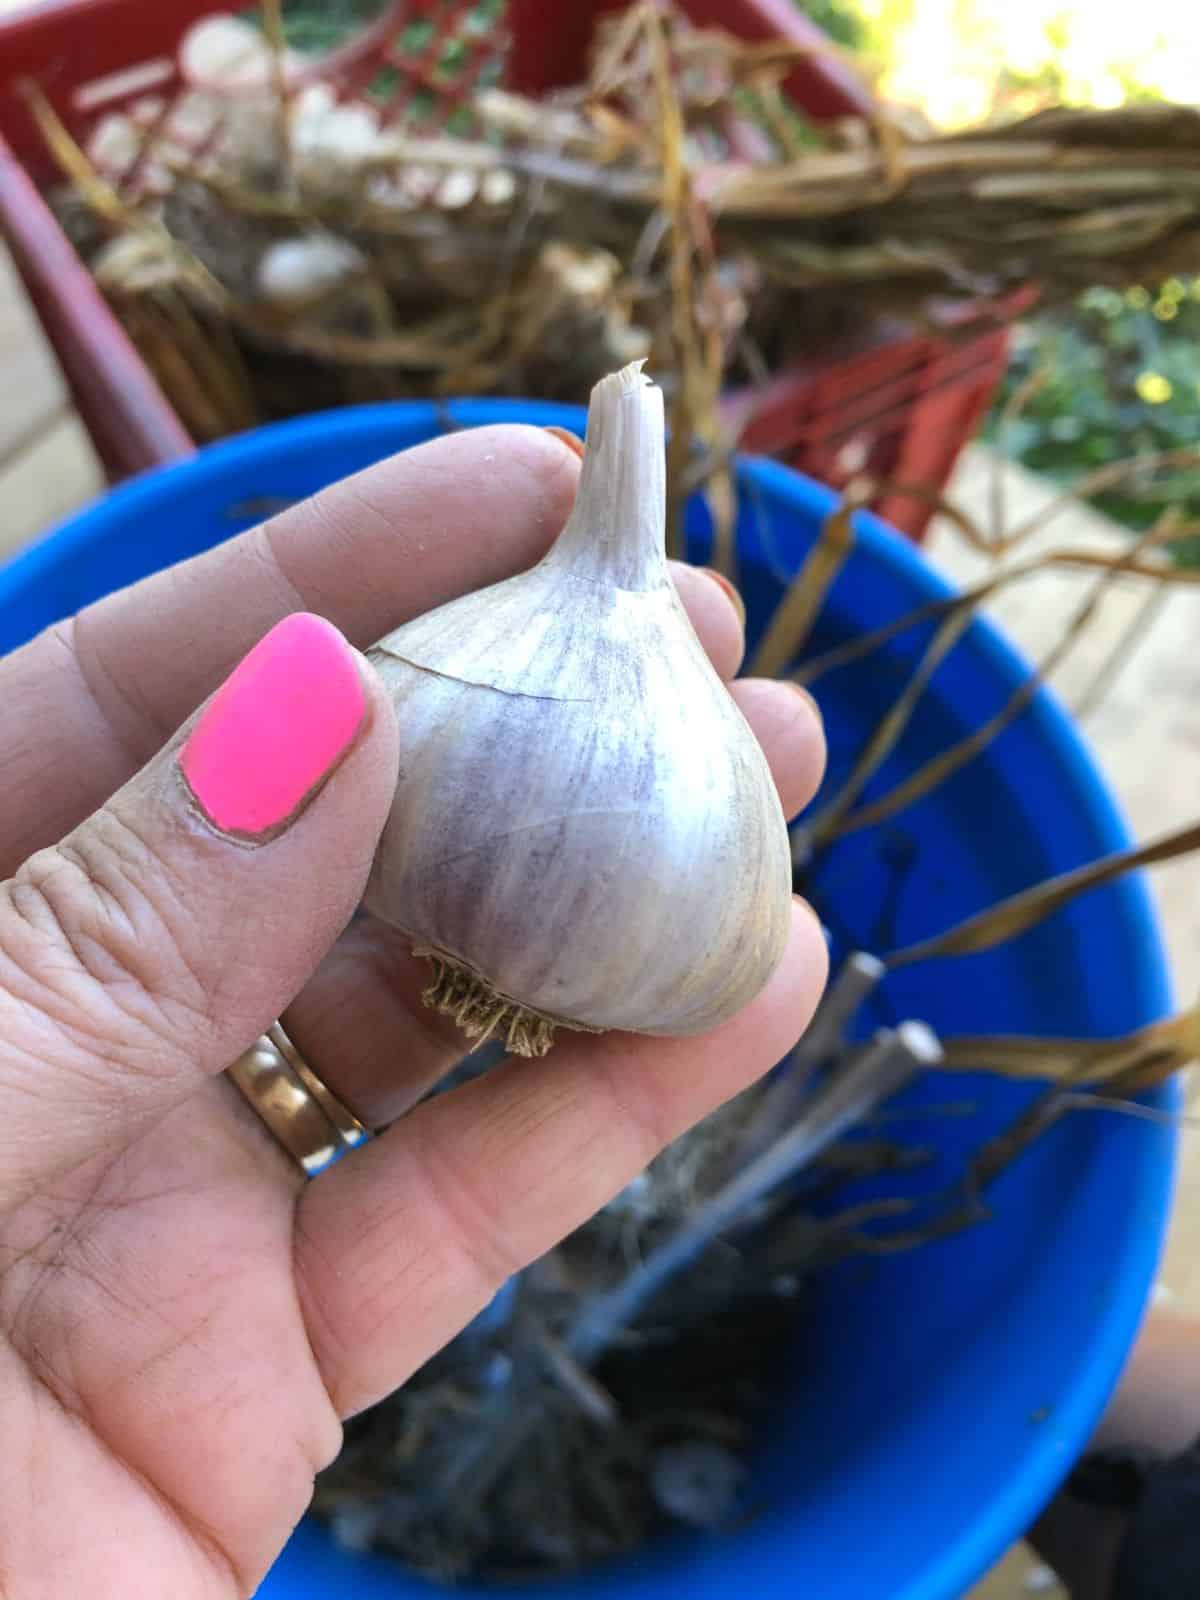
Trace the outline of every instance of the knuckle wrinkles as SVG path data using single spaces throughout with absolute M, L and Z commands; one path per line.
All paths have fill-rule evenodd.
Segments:
M 659 1154 L 676 1134 L 654 1092 L 653 1080 L 644 1084 L 636 1073 L 623 1070 L 624 1064 L 620 1059 L 614 1060 L 602 1049 L 596 1051 L 588 1069 L 602 1084 L 617 1114 L 612 1128 L 625 1130 L 631 1143 L 637 1147 L 643 1166 Z
M 442 1154 L 435 1137 L 411 1141 L 439 1215 L 446 1223 L 461 1256 L 474 1272 L 490 1296 L 509 1278 L 528 1264 L 510 1245 L 500 1220 L 484 1201 L 451 1155 Z
M 128 823 L 107 809 L 70 840 L 36 853 L 2 889 L 9 914 L 0 921 L 0 951 L 24 981 L 12 983 L 18 995 L 75 1032 L 100 1040 L 121 1040 L 144 1036 L 159 1046 L 183 1025 L 208 1016 L 207 993 L 187 951 L 185 894 L 153 847 Z
M 286 557 L 286 541 L 281 532 L 288 524 L 281 519 L 264 522 L 248 540 L 246 548 L 281 591 L 282 615 L 290 611 L 311 609 L 311 601 L 305 590 L 290 574 Z
M 169 730 L 157 728 L 145 705 L 135 704 L 128 690 L 118 682 L 95 648 L 89 647 L 84 628 L 85 612 L 54 626 L 50 631 L 53 638 L 63 648 L 84 691 L 105 725 L 131 764 L 137 766 L 146 757 L 145 733 L 148 726 L 164 739 Z
M 386 503 L 379 503 L 368 491 L 368 479 L 352 479 L 343 485 L 347 502 L 356 515 L 351 519 L 351 526 L 358 529 L 364 523 L 373 523 L 386 538 L 394 540 L 396 532 L 394 517 L 388 514 Z M 343 525 L 343 539 L 348 543 L 346 527 Z

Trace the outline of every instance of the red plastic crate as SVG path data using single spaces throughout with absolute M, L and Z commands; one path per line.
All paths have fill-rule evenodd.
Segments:
M 57 178 L 52 158 L 16 86 L 23 77 L 36 80 L 72 133 L 83 137 L 99 117 L 151 95 L 168 98 L 181 87 L 175 56 L 180 41 L 196 19 L 235 7 L 217 0 L 46 0 L 0 21 L 0 223 L 99 454 L 112 481 L 189 453 L 194 444 L 73 250 L 38 189 Z M 867 476 L 941 490 L 961 449 L 982 417 L 1007 361 L 1007 333 L 992 311 L 980 310 L 978 331 L 961 325 L 950 338 L 900 336 L 882 324 L 867 332 L 865 350 L 793 368 L 758 390 L 728 395 L 727 411 L 741 423 L 744 448 L 768 452 L 837 487 Z M 442 41 L 455 33 L 473 0 L 397 0 L 374 26 L 320 66 L 320 75 L 344 95 L 358 94 L 386 62 L 398 69 L 398 98 L 418 88 L 433 92 L 435 122 L 470 90 L 485 62 L 503 49 L 507 84 L 529 95 L 581 79 L 596 17 L 622 9 L 629 0 L 507 0 L 505 31 L 471 38 L 466 71 L 448 86 L 434 72 Z M 786 0 L 680 0 L 690 19 L 755 40 L 778 38 L 819 46 L 825 37 Z M 816 53 L 797 63 L 784 87 L 815 121 L 865 112 L 868 101 L 852 75 L 828 54 Z M 876 509 L 915 538 L 921 536 L 932 510 L 929 500 L 888 493 Z M 418 16 L 434 22 L 433 38 L 418 60 L 398 56 L 391 45 L 400 27 Z

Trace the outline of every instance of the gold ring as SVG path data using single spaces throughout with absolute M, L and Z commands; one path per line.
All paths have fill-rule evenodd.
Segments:
M 313 1178 L 371 1137 L 367 1129 L 312 1071 L 278 1021 L 228 1069 L 226 1073 L 280 1144 L 295 1158 L 307 1176 Z

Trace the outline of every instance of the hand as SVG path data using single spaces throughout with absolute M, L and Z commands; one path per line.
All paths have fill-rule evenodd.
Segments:
M 566 445 L 542 430 L 503 428 L 456 434 L 390 460 L 204 556 L 108 598 L 0 664 L 0 944 L 0 1591 L 7 1600 L 85 1595 L 91 1600 L 224 1600 L 251 1594 L 309 1501 L 313 1475 L 337 1453 L 341 1420 L 392 1390 L 483 1307 L 504 1278 L 542 1253 L 619 1191 L 664 1145 L 782 1057 L 806 1025 L 825 977 L 824 941 L 810 911 L 797 905 L 790 949 L 768 988 L 735 1020 L 702 1039 L 566 1035 L 544 1061 L 515 1061 L 453 1092 L 416 1105 L 464 1049 L 452 1027 L 420 1006 L 424 968 L 384 926 L 354 915 L 395 782 L 395 717 L 371 670 L 336 630 L 363 647 L 409 616 L 532 564 L 563 523 L 579 465 Z M 279 1014 L 312 1067 L 369 1125 L 396 1124 L 308 1186 L 222 1072 Z M 813 794 L 824 757 L 811 702 L 785 685 L 745 681 L 731 689 L 765 748 L 789 814 Z M 227 718 L 216 789 L 191 738 L 200 704 L 274 624 L 297 610 L 323 615 L 286 624 L 238 681 L 242 707 L 264 715 L 263 736 L 231 759 Z M 740 621 L 715 580 L 686 568 L 675 579 L 711 658 L 731 678 L 741 658 Z M 271 745 L 271 697 L 301 689 L 308 712 L 295 739 Z M 233 839 L 204 818 L 197 796 L 218 820 L 256 837 Z

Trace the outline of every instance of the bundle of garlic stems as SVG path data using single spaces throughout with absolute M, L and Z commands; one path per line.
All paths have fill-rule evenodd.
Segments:
M 924 1024 L 904 1023 L 897 1031 L 881 1030 L 869 1044 L 857 1046 L 848 1041 L 845 1029 L 883 969 L 862 951 L 847 959 L 808 1035 L 787 1065 L 804 1073 L 807 1105 L 793 1104 L 786 1120 L 779 1118 L 779 1086 L 796 1091 L 786 1071 L 760 1096 L 758 1110 L 769 1107 L 778 1133 L 763 1147 L 755 1137 L 757 1116 L 734 1145 L 742 1165 L 663 1242 L 608 1291 L 583 1299 L 562 1347 L 583 1366 L 591 1366 L 643 1316 L 677 1275 L 686 1273 L 718 1239 L 735 1239 L 748 1220 L 763 1228 L 762 1203 L 795 1181 L 831 1144 L 873 1114 L 919 1072 L 942 1068 L 1054 1080 L 1058 1086 L 1106 1084 L 1135 1094 L 1200 1058 L 1200 1007 L 1117 1040 L 961 1039 L 941 1043 Z M 819 1224 L 810 1220 L 798 1231 L 802 1248 L 787 1261 L 791 1270 L 831 1254 L 901 1250 L 981 1220 L 981 1194 L 1062 1112 L 1088 1102 L 1052 1086 L 1008 1127 L 987 1141 L 946 1199 L 967 1196 L 967 1203 L 933 1206 L 934 1217 L 917 1230 L 863 1236 L 854 1225 L 864 1210 L 878 1216 L 902 1217 L 912 1204 L 903 1200 L 853 1210 Z M 509 1397 L 501 1394 L 492 1403 L 495 1426 L 485 1427 L 486 1453 L 460 1463 L 477 1496 L 485 1493 L 544 1418 L 532 1407 L 508 1419 Z M 813 1088 L 810 1073 L 825 1068 L 823 1080 Z M 772 1266 L 780 1267 L 780 1251 L 775 1247 Z M 1098 1107 L 1121 1103 L 1096 1099 Z
M 723 1306 L 732 1309 L 742 1352 L 755 1324 L 747 1296 L 776 1296 L 785 1310 L 795 1285 L 820 1264 L 855 1255 L 877 1256 L 908 1250 L 984 1220 L 986 1192 L 1025 1149 L 1070 1110 L 1111 1103 L 1071 1089 L 1086 1082 L 1145 1084 L 1115 1073 L 1117 1062 L 1183 1060 L 1200 1046 L 1193 1013 L 1118 1041 L 1060 1041 L 1061 1079 L 977 1151 L 957 1181 L 921 1203 L 897 1196 L 849 1205 L 818 1221 L 797 1184 L 821 1155 L 840 1157 L 831 1167 L 856 1177 L 911 1166 L 920 1153 L 870 1140 L 835 1142 L 861 1129 L 863 1116 L 887 1123 L 886 1101 L 919 1069 L 1037 1070 L 1032 1051 L 1056 1049 L 1052 1041 L 998 1040 L 947 1041 L 944 1049 L 918 1024 L 854 1045 L 845 1028 L 878 970 L 859 952 L 835 979 L 810 1051 L 820 1050 L 802 1105 L 760 1155 L 743 1149 L 744 1166 L 705 1199 L 703 1190 L 656 1246 L 645 1232 L 641 1260 L 630 1270 L 613 1264 L 625 1212 L 620 1202 L 528 1274 L 499 1333 L 462 1336 L 457 1354 L 387 1404 L 396 1429 L 391 1458 L 420 1468 L 393 1467 L 387 1494 L 371 1512 L 358 1500 L 372 1480 L 353 1438 L 348 1463 L 318 1484 L 319 1502 L 340 1528 L 375 1527 L 384 1544 L 445 1578 L 450 1551 L 465 1571 L 503 1558 L 503 1530 L 558 1527 L 561 1540 L 551 1566 L 632 1547 L 650 1531 L 632 1485 L 645 1476 L 647 1500 L 672 1519 L 718 1527 L 738 1512 L 731 1496 L 742 1439 L 738 1417 L 716 1403 L 709 1373 L 706 1405 L 657 1417 L 649 1401 L 621 1387 L 632 1357 L 655 1372 L 655 1338 L 670 1330 L 665 1359 L 679 1366 L 693 1329 L 720 1328 Z M 674 1187 L 673 1165 L 685 1164 L 704 1131 L 696 1130 L 656 1162 L 629 1203 L 648 1231 Z M 713 1498 L 685 1493 L 668 1467 L 673 1463 L 723 1487 Z M 615 1525 L 599 1529 L 584 1506 L 596 1495 L 614 1509 Z M 428 1454 L 413 1455 L 412 1430 L 426 1429 Z M 734 1107 L 721 1114 L 727 1140 L 739 1127 Z M 680 1444 L 647 1448 L 658 1427 Z M 494 1374 L 477 1393 L 470 1374 L 486 1370 Z M 431 1435 L 428 1407 L 440 1408 L 443 1419 Z M 522 1482 L 540 1499 L 521 1501 Z
M 609 1345 L 616 1331 L 628 1326 L 676 1274 L 686 1269 L 704 1249 L 735 1226 L 741 1218 L 802 1172 L 823 1150 L 901 1088 L 919 1071 L 934 1067 L 942 1055 L 935 1036 L 925 1025 L 909 1021 L 896 1030 L 884 1030 L 831 1073 L 806 1112 L 790 1123 L 769 1148 L 752 1158 L 696 1210 L 689 1223 L 628 1275 L 617 1289 L 589 1306 L 569 1335 L 568 1346 L 580 1361 L 590 1362 Z
M 636 5 L 600 34 L 590 82 L 541 102 L 486 88 L 471 96 L 472 136 L 415 137 L 366 99 L 341 106 L 318 81 L 290 89 L 278 74 L 250 92 L 220 96 L 215 132 L 188 139 L 193 103 L 118 141 L 93 139 L 94 161 L 72 139 L 35 85 L 27 90 L 51 147 L 91 223 L 76 230 L 95 273 L 188 425 L 201 439 L 299 409 L 391 396 L 515 393 L 580 401 L 601 374 L 639 355 L 651 355 L 672 399 L 677 482 L 693 441 L 719 452 L 718 388 L 859 333 L 872 311 L 941 323 L 946 300 L 961 304 L 1035 282 L 1045 300 L 1095 282 L 1134 283 L 1200 265 L 1200 191 L 1194 181 L 1200 114 L 1188 107 L 1132 106 L 1109 112 L 1062 110 L 953 136 L 911 133 L 882 106 L 855 130 L 811 128 L 785 100 L 780 84 L 798 53 L 690 29 L 660 6 Z
M 1200 265 L 1200 182 L 1194 174 L 1200 145 L 1200 110 L 1157 104 L 1102 112 L 1058 108 L 1012 124 L 856 150 L 813 150 L 762 164 L 728 159 L 694 166 L 693 178 L 722 248 L 748 256 L 772 283 L 806 291 L 853 290 L 896 311 L 919 309 L 930 294 L 994 294 L 1029 281 L 1071 293 L 1092 283 L 1153 281 Z M 415 166 L 477 172 L 504 170 L 517 181 L 511 206 L 535 184 L 543 201 L 525 239 L 530 248 L 548 237 L 602 245 L 627 258 L 664 200 L 657 153 L 645 134 L 622 161 L 614 161 L 606 122 L 596 127 L 581 111 L 571 156 L 559 155 L 552 143 L 564 137 L 559 119 L 542 124 L 537 105 L 490 90 L 477 103 L 485 123 L 522 127 L 528 142 L 504 145 L 401 137 L 372 164 L 375 172 Z M 389 225 L 372 212 L 367 224 Z
M 557 1344 L 562 1359 L 583 1371 L 593 1366 L 655 1307 L 674 1282 L 694 1269 L 705 1252 L 724 1239 L 736 1239 L 739 1227 L 752 1220 L 762 1243 L 763 1219 L 759 1213 L 800 1177 L 822 1153 L 898 1091 L 919 1071 L 936 1065 L 941 1056 L 935 1037 L 922 1024 L 908 1023 L 895 1030 L 882 1030 L 866 1046 L 854 1047 L 830 1038 L 829 1073 L 805 1110 L 769 1149 L 754 1158 L 706 1199 L 702 1200 L 668 1237 L 608 1289 L 580 1295 Z M 514 1387 L 519 1377 L 512 1366 L 470 1425 L 473 1439 L 456 1452 L 453 1465 L 441 1481 L 436 1496 L 423 1502 L 426 1516 L 452 1504 L 480 1505 L 511 1468 L 514 1460 L 549 1419 L 545 1405 L 527 1397 L 517 1406 Z M 836 1240 L 845 1222 L 836 1216 L 831 1222 L 802 1231 L 802 1256 L 814 1260 L 821 1240 Z M 693 1307 L 692 1317 L 713 1314 L 721 1302 Z M 777 1278 L 783 1272 L 777 1248 L 770 1275 Z

